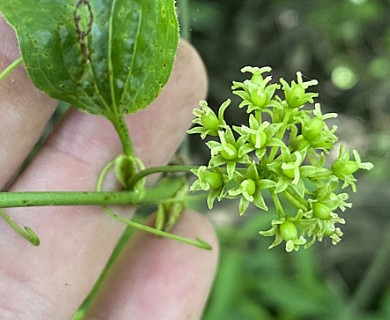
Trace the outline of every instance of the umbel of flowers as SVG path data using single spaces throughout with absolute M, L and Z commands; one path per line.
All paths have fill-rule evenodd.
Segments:
M 206 101 L 200 102 L 200 108 L 193 111 L 196 118 L 193 123 L 197 125 L 188 132 L 192 134 L 199 133 L 202 139 L 207 139 L 206 144 L 210 150 L 211 158 L 207 166 L 202 166 L 192 172 L 198 177 L 190 189 L 208 191 L 207 205 L 212 208 L 215 200 L 230 199 L 239 199 L 239 214 L 243 215 L 251 203 L 262 210 L 269 210 L 263 197 L 266 192 L 270 193 L 277 215 L 268 231 L 260 231 L 261 235 L 275 237 L 270 249 L 285 241 L 286 251 L 298 250 L 301 245 L 306 248 L 328 236 L 335 245 L 341 240 L 342 232 L 336 225 L 346 223 L 335 211 L 344 211 L 352 205 L 346 202 L 349 194 L 339 191 L 350 186 L 356 192 L 355 178 L 353 174 L 360 169 L 370 170 L 374 166 L 367 162 L 362 162 L 356 150 L 350 151 L 341 145 L 338 158 L 327 168 L 325 159 L 337 141 L 336 126 L 329 127 L 326 123 L 327 119 L 337 117 L 336 113 L 322 114 L 319 103 L 313 103 L 317 93 L 307 92 L 308 88 L 317 84 L 317 80 L 303 81 L 301 72 L 297 72 L 297 81 L 292 81 L 289 85 L 283 78 L 277 83 L 271 83 L 271 76 L 263 76 L 271 71 L 270 67 L 246 67 L 241 70 L 251 74 L 251 78 L 242 82 L 233 82 L 232 91 L 242 100 L 238 107 L 245 108 L 248 114 L 248 123 L 240 126 L 230 126 L 224 119 L 224 113 L 232 102 L 228 99 L 222 104 L 217 114 L 209 107 Z M 283 207 L 281 197 L 296 209 L 286 211 Z M 282 96 L 276 94 L 277 90 L 281 90 Z

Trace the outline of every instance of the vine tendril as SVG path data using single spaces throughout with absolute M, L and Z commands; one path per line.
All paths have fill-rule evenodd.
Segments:
M 21 64 L 23 63 L 23 59 L 24 58 L 20 57 L 18 59 L 13 62 L 4 70 L 0 73 L 0 81 L 4 79 L 9 73 L 15 69 Z
M 13 229 L 32 244 L 37 247 L 40 243 L 40 240 L 36 233 L 30 228 L 26 226 L 25 226 L 23 230 L 19 225 L 17 225 L 13 219 L 8 215 L 6 213 L 4 210 L 0 209 L 0 215 L 11 227 Z
M 172 239 L 201 248 L 207 250 L 211 250 L 212 248 L 210 244 L 203 240 L 199 238 L 195 238 L 195 240 L 184 237 L 171 233 L 161 230 L 142 224 L 141 224 L 129 219 L 127 219 L 115 213 L 106 207 L 103 207 L 104 212 L 108 215 L 116 220 L 134 228 L 151 233 L 155 235 L 164 237 Z
M 142 224 L 136 222 L 130 219 L 125 218 L 115 213 L 106 206 L 101 206 L 106 214 L 114 219 L 131 227 L 154 234 L 154 235 L 172 239 L 201 248 L 207 250 L 211 250 L 212 248 L 210 244 L 203 240 L 199 238 L 191 239 L 173 234 L 165 231 L 161 230 Z M 171 166 L 169 167 L 154 167 L 142 170 L 134 175 L 129 181 L 128 186 L 133 186 L 139 181 L 148 175 L 159 172 L 182 172 L 184 171 L 188 173 L 190 166 Z M 113 168 L 115 164 L 115 160 L 112 160 L 105 165 L 99 174 L 96 186 L 96 192 L 102 192 L 102 188 L 105 178 L 109 171 Z M 169 201 L 165 200 L 159 203 L 165 203 Z M 173 198 L 172 201 L 176 201 L 178 200 Z

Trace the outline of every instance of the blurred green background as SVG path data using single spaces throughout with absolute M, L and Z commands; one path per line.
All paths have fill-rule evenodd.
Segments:
M 319 80 L 319 101 L 324 112 L 337 112 L 338 134 L 342 143 L 361 152 L 362 158 L 375 164 L 375 169 L 360 177 L 357 195 L 350 196 L 354 206 L 343 215 L 347 223 L 342 229 L 344 233 L 343 241 L 335 247 L 329 242 L 320 243 L 305 251 L 287 254 L 282 247 L 271 250 L 266 249 L 272 240 L 259 236 L 257 231 L 268 229 L 272 214 L 253 210 L 239 218 L 237 203 L 223 203 L 207 214 L 217 227 L 221 241 L 220 267 L 204 317 L 208 320 L 265 319 L 390 319 L 390 178 L 390 2 L 377 0 L 304 1 L 266 0 L 178 0 L 178 6 L 183 36 L 189 39 L 202 55 L 209 75 L 209 105 L 217 107 L 228 97 L 237 102 L 230 89 L 232 80 L 244 80 L 240 70 L 244 65 L 261 66 L 270 65 L 273 69 L 273 78 L 295 79 L 295 71 L 301 71 L 306 77 Z M 190 136 L 190 156 L 200 164 L 208 161 L 208 150 L 198 137 Z M 245 119 L 242 110 L 233 111 L 230 107 L 227 118 L 230 123 L 239 123 Z

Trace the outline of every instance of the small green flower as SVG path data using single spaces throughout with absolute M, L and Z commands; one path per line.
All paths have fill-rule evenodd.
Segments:
M 298 135 L 298 130 L 295 126 L 293 127 L 292 127 L 290 136 L 289 141 L 289 145 L 290 151 L 306 151 L 310 146 L 310 142 L 304 138 L 302 134 Z
M 302 77 L 302 73 L 297 71 L 297 83 L 294 81 L 291 82 L 291 86 L 282 78 L 279 80 L 282 85 L 283 90 L 285 95 L 285 99 L 287 103 L 290 108 L 298 108 L 302 106 L 308 102 L 313 103 L 313 98 L 318 97 L 318 93 L 306 93 L 306 89 L 310 86 L 318 85 L 318 80 L 312 80 L 303 82 Z
M 298 108 L 290 108 L 286 101 L 281 99 L 279 96 L 275 96 L 275 105 L 279 106 L 277 107 L 273 110 L 271 115 L 272 119 L 272 123 L 282 123 L 285 128 L 289 130 L 293 127 L 295 127 L 297 123 L 300 123 L 296 120 L 301 118 L 302 111 Z
M 302 178 L 307 178 L 311 181 L 315 183 L 318 187 L 322 185 L 324 181 L 329 181 L 333 174 L 331 170 L 325 167 L 325 158 L 323 152 L 319 154 L 314 152 L 314 157 L 308 150 L 306 158 L 306 162 L 311 162 L 307 165 L 301 165 L 300 170 L 300 174 Z
M 311 241 L 304 247 L 306 248 L 310 247 L 316 240 L 322 241 L 325 236 L 329 237 L 334 245 L 341 241 L 341 237 L 343 234 L 340 228 L 336 228 L 335 225 L 337 223 L 341 224 L 345 224 L 345 220 L 341 218 L 335 213 L 331 213 L 329 219 L 322 219 L 318 217 L 314 217 L 314 221 L 311 219 L 306 219 L 309 221 L 313 221 L 308 225 L 307 236 L 312 238 Z M 313 216 L 313 210 L 312 210 L 305 214 L 305 216 Z
M 347 208 L 352 208 L 352 203 L 345 202 L 349 197 L 350 196 L 346 193 L 342 193 L 338 194 L 334 193 L 331 193 L 328 198 L 323 201 L 332 211 L 339 209 L 344 212 Z
M 259 208 L 266 211 L 269 210 L 267 206 L 262 195 L 262 191 L 275 187 L 276 183 L 274 181 L 266 179 L 260 179 L 259 176 L 257 167 L 254 163 L 250 165 L 247 171 L 244 175 L 238 172 L 239 171 L 235 172 L 234 181 L 239 183 L 238 187 L 228 190 L 228 198 L 235 198 L 241 195 L 239 206 L 239 211 L 240 215 L 243 215 L 247 209 L 250 203 L 252 203 Z
M 260 123 L 252 113 L 249 118 L 249 127 L 243 125 L 240 127 L 234 126 L 233 129 L 242 136 L 246 137 L 246 142 L 239 150 L 239 154 L 246 154 L 250 152 L 255 151 L 256 157 L 260 161 L 266 153 L 267 147 L 271 146 L 286 147 L 283 141 L 274 137 L 274 136 L 281 128 L 282 124 L 271 124 L 267 121 Z
M 256 193 L 257 189 L 256 181 L 249 178 L 247 179 L 243 179 L 237 188 L 230 190 L 229 189 L 228 195 L 231 197 L 236 197 L 240 195 L 241 195 L 239 206 L 239 211 L 240 215 L 243 215 L 247 209 L 250 203 L 254 201 L 254 194 Z
M 275 236 L 275 240 L 268 248 L 270 249 L 277 246 L 284 241 L 286 242 L 285 249 L 288 253 L 294 250 L 297 251 L 299 250 L 299 246 L 306 244 L 306 239 L 302 236 L 298 236 L 298 229 L 294 221 L 290 220 L 283 216 L 281 219 L 271 221 L 272 228 L 266 231 L 260 231 L 259 233 L 264 236 Z
M 198 179 L 194 181 L 194 182 L 190 188 L 191 191 L 197 191 L 199 190 L 210 191 L 208 195 L 207 202 L 209 208 L 212 209 L 215 199 L 221 200 L 224 194 L 225 188 L 225 184 L 228 179 L 227 178 L 218 167 L 212 168 L 208 168 L 205 166 L 201 166 L 196 170 L 191 170 L 197 177 Z
M 300 167 L 304 159 L 304 156 L 300 153 L 302 152 L 295 151 L 291 156 L 290 161 L 282 163 L 281 168 L 285 176 L 286 176 L 291 179 L 293 179 L 291 183 L 297 185 L 300 179 Z
M 321 111 L 320 104 L 316 102 L 313 112 L 315 116 L 311 118 L 308 116 L 303 119 L 302 124 L 302 134 L 306 140 L 311 141 L 315 141 L 323 136 L 324 132 L 335 132 L 338 126 L 333 126 L 331 131 L 325 122 L 327 119 L 336 118 L 338 114 L 334 113 L 328 113 L 323 115 Z M 337 137 L 334 135 L 335 141 L 337 141 Z
M 341 180 L 344 181 L 342 188 L 344 188 L 350 185 L 353 192 L 356 192 L 356 187 L 355 182 L 356 180 L 353 175 L 358 169 L 370 170 L 373 168 L 373 164 L 369 162 L 362 163 L 359 155 L 356 150 L 352 150 L 355 160 L 356 161 L 350 160 L 350 154 L 349 150 L 344 151 L 344 147 L 340 145 L 339 155 L 332 165 L 332 170 L 334 175 Z
M 302 136 L 310 143 L 310 147 L 316 149 L 321 149 L 328 153 L 328 151 L 334 147 L 334 143 L 338 140 L 337 136 L 334 134 L 337 130 L 337 126 L 333 125 L 331 129 L 326 124 L 325 120 L 332 118 L 336 118 L 338 114 L 334 113 L 322 114 L 321 111 L 320 106 L 317 102 L 313 111 L 314 117 L 311 117 L 307 115 L 302 118 Z
M 193 128 L 187 131 L 189 135 L 192 134 L 199 133 L 203 140 L 207 135 L 214 136 L 218 136 L 218 131 L 226 127 L 226 123 L 224 119 L 224 112 L 230 104 L 232 100 L 228 99 L 220 106 L 218 113 L 218 117 L 215 113 L 208 105 L 206 101 L 199 102 L 200 108 L 194 109 L 193 114 L 197 117 L 193 121 L 193 123 L 199 125 L 199 126 Z
M 325 204 L 334 212 L 337 208 L 344 212 L 348 208 L 352 208 L 352 204 L 345 201 L 349 198 L 348 193 L 342 193 L 336 194 L 336 190 L 339 184 L 339 180 L 336 176 L 332 175 L 325 181 L 322 181 L 318 186 L 314 194 L 315 198 L 319 201 Z
M 239 150 L 245 143 L 245 137 L 241 137 L 236 140 L 230 127 L 227 127 L 224 131 L 220 130 L 218 133 L 221 142 L 214 141 L 210 141 L 205 144 L 210 148 L 211 152 L 211 158 L 209 164 L 210 167 L 219 166 L 226 164 L 227 166 L 227 172 L 229 179 L 232 179 L 236 168 L 236 163 L 244 163 L 248 164 L 252 163 L 252 161 L 248 154 L 239 154 Z
M 275 90 L 280 88 L 280 85 L 276 84 L 269 84 L 272 79 L 271 75 L 265 78 L 264 79 L 262 74 L 266 72 L 270 72 L 272 69 L 269 67 L 257 68 L 259 67 L 250 67 L 248 66 L 241 69 L 242 72 L 249 72 L 253 74 L 252 78 L 249 80 L 245 80 L 243 83 L 234 81 L 232 88 L 234 94 L 240 97 L 243 101 L 240 103 L 239 108 L 247 106 L 248 107 L 247 112 L 250 113 L 255 110 L 265 111 L 269 112 L 265 109 L 270 106 L 277 107 L 280 105 L 274 103 L 272 100 Z
M 325 230 L 324 235 L 328 236 L 331 240 L 333 245 L 337 245 L 341 240 L 341 238 L 343 235 L 343 233 L 340 228 L 336 227 L 335 226 L 333 222 L 327 222 L 329 223 L 324 222 L 324 228 Z
M 330 220 L 332 211 L 326 204 L 319 202 L 314 202 L 312 205 L 313 215 L 318 218 L 322 220 Z
M 319 178 L 320 179 L 328 179 L 332 175 L 332 171 L 328 169 L 321 166 L 311 165 L 302 165 L 300 168 L 300 174 L 302 178 L 307 178 L 311 180 L 312 181 L 317 182 Z
M 267 165 L 269 169 L 273 171 L 278 174 L 277 181 L 278 179 L 275 189 L 275 193 L 280 193 L 286 190 L 290 185 L 302 198 L 305 192 L 305 186 L 300 173 L 300 167 L 305 157 L 305 152 L 301 152 L 297 151 L 291 154 L 287 148 L 281 150 L 281 155 L 271 163 Z

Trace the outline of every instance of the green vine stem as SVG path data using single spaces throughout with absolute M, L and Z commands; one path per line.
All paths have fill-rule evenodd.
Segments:
M 126 190 L 124 191 L 104 192 L 96 191 L 89 192 L 89 191 L 80 192 L 50 191 L 46 192 L 42 191 L 22 192 L 0 192 L 0 208 L 20 207 L 41 206 L 60 206 L 83 205 L 99 205 L 103 206 L 112 205 L 137 205 L 157 203 L 164 201 L 169 198 L 170 203 L 175 194 L 167 194 L 158 190 L 158 186 L 154 188 L 148 188 L 146 192 L 141 195 L 139 192 Z M 186 172 L 197 167 L 191 166 L 173 165 L 171 166 L 161 166 L 151 167 L 140 171 L 133 176 L 130 181 L 133 185 L 146 176 L 157 173 L 178 172 Z M 99 177 L 100 180 L 103 179 L 107 171 L 114 165 L 110 161 L 103 169 Z M 98 181 L 97 185 L 102 186 L 102 181 Z
M 24 229 L 23 229 L 16 224 L 13 219 L 6 214 L 1 208 L 0 211 L 0 215 L 11 227 L 12 228 L 24 238 L 34 245 L 34 246 L 38 246 L 40 243 L 40 239 L 32 229 L 28 227 L 24 227 Z
M 57 192 L 38 192 L 0 192 L 0 208 L 20 207 L 43 206 L 55 206 L 88 205 L 120 205 L 131 204 L 135 205 L 140 203 L 141 201 L 139 194 L 131 191 L 107 192 L 65 192 L 61 191 Z M 144 199 L 144 200 L 148 201 L 147 194 Z
M 164 193 L 160 195 L 161 191 L 156 188 L 151 188 L 141 196 L 138 192 L 134 191 L 104 192 L 65 192 L 61 191 L 55 192 L 0 192 L 0 208 L 26 207 L 47 206 L 69 206 L 96 205 L 100 206 L 117 205 L 149 205 L 166 202 L 175 202 L 188 201 L 196 199 L 204 198 L 204 195 L 201 196 L 197 195 L 177 198 L 174 194 L 176 190 L 169 194 Z
M 101 192 L 103 181 L 107 173 L 114 166 L 114 161 L 110 161 L 102 170 L 99 176 L 97 184 L 97 191 L 91 192 L 10 192 L 0 192 L 0 208 L 43 206 L 66 206 L 89 205 L 97 205 L 102 206 L 105 213 L 120 222 L 132 227 L 160 236 L 172 239 L 204 249 L 211 250 L 211 246 L 202 239 L 195 238 L 195 240 L 183 237 L 150 227 L 125 218 L 118 215 L 106 207 L 109 205 L 141 205 L 171 202 L 179 202 L 191 200 L 192 196 L 176 197 L 176 187 L 170 192 L 159 190 L 158 185 L 141 194 L 135 191 Z M 165 172 L 188 172 L 194 166 L 161 166 L 148 168 L 137 173 L 132 180 L 134 184 L 145 177 L 151 174 Z M 0 216 L 16 231 L 26 239 L 35 245 L 39 245 L 40 241 L 34 231 L 27 227 L 21 229 L 4 211 L 0 209 Z
M 0 81 L 4 79 L 9 73 L 15 69 L 21 64 L 23 63 L 23 61 L 22 57 L 20 57 L 8 66 L 5 70 L 0 73 Z

